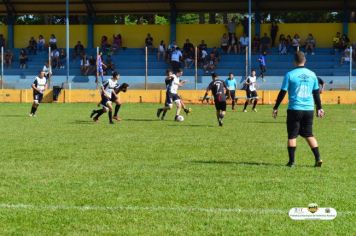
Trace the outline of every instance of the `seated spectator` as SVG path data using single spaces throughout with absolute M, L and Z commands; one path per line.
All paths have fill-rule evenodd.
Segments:
M 287 41 L 283 36 L 281 39 L 280 37 L 279 44 L 279 54 L 282 55 L 286 55 L 288 53 L 287 46 Z
M 287 53 L 290 53 L 291 51 L 292 43 L 292 39 L 290 35 L 287 35 L 286 39 Z
M 167 61 L 170 62 L 172 52 L 176 49 L 174 48 L 177 48 L 177 44 L 176 41 L 171 41 L 173 42 L 169 44 L 166 53 L 167 51 L 167 55 L 166 58 L 167 56 Z
M 36 55 L 37 47 L 37 43 L 35 39 L 33 38 L 35 37 L 31 37 L 29 41 L 29 44 L 27 48 L 28 52 L 28 54 L 32 54 L 31 53 L 35 55 Z
M 346 47 L 346 49 L 345 49 L 341 58 L 340 64 L 349 63 L 351 58 L 350 52 L 350 48 Z
M 219 61 L 221 60 L 221 56 L 219 50 L 218 52 L 217 47 L 213 47 L 211 54 L 212 53 L 213 53 L 216 59 Z
M 230 51 L 233 49 L 235 53 L 236 54 L 237 54 L 239 49 L 238 44 L 238 40 L 235 33 L 233 33 L 231 38 L 229 40 L 229 45 L 227 53 L 230 54 Z
M 113 35 L 112 46 L 111 44 L 111 49 L 113 52 L 114 53 L 122 47 L 121 36 L 120 34 L 115 35 L 117 36 Z
M 339 51 L 340 49 L 341 36 L 340 32 L 337 32 L 336 36 L 333 38 L 333 48 L 335 52 Z
M 210 53 L 208 60 L 207 59 L 203 67 L 205 71 L 205 73 L 214 73 L 215 70 L 218 63 L 217 59 L 214 54 L 215 53 Z
M 60 53 L 58 49 L 56 49 L 52 51 L 51 54 L 51 62 L 52 68 L 54 68 L 59 69 L 60 67 Z
M 343 34 L 340 40 L 340 48 L 341 50 L 345 50 L 349 45 L 350 41 L 347 35 L 345 34 Z
M 199 51 L 206 50 L 207 51 L 208 50 L 207 43 L 206 45 L 205 40 L 202 40 L 198 47 Z
M 105 36 L 102 36 L 101 41 L 101 52 L 102 50 L 103 54 L 107 54 L 108 50 L 110 50 L 110 46 L 112 45 L 109 44 L 107 36 L 103 35 Z
M 316 42 L 312 34 L 310 33 L 309 32 L 307 39 L 305 41 L 305 46 L 306 54 L 311 53 L 313 55 L 315 55 L 314 51 L 316 44 Z
M 194 65 L 195 61 L 195 52 L 194 48 L 191 47 L 189 52 L 187 52 L 184 60 L 185 66 L 185 68 L 190 68 Z
M 89 71 L 89 61 L 86 55 L 85 53 L 81 59 L 80 66 L 81 70 L 81 74 L 87 76 Z
M 0 34 L 0 48 L 3 47 L 5 48 L 6 47 L 5 43 L 5 39 L 3 35 L 4 34 Z
M 222 37 L 220 43 L 221 41 L 221 48 L 224 53 L 227 53 L 229 45 L 229 41 L 228 37 L 226 33 L 224 33 Z
M 81 41 L 78 41 L 76 45 L 74 46 L 73 55 L 74 60 L 75 58 L 76 60 L 77 56 L 82 57 L 83 53 L 84 55 L 84 50 L 85 50 L 83 45 L 82 45 Z
M 198 63 L 200 64 L 197 66 L 202 67 L 203 67 L 203 66 L 205 63 L 207 59 L 208 54 L 206 50 L 203 50 L 199 52 Z
M 174 74 L 175 73 L 181 68 L 180 67 L 180 62 L 182 58 L 182 54 L 179 48 L 180 47 L 176 47 L 176 49 L 175 47 L 171 54 L 171 66 Z
M 49 40 L 49 45 L 51 48 L 51 50 L 56 50 L 57 48 L 57 40 L 54 34 L 51 34 L 51 36 Z
M 9 50 L 7 50 L 4 55 L 4 62 L 5 68 L 11 68 L 13 57 L 13 55 L 11 51 Z
M 260 38 L 258 34 L 256 34 L 253 39 L 252 53 L 253 52 L 255 54 L 257 53 L 260 47 Z
M 112 59 L 111 56 L 107 56 L 106 63 L 105 62 L 106 67 L 104 67 L 105 74 L 108 75 L 112 73 L 115 69 L 115 64 L 114 64 Z
M 43 51 L 45 49 L 45 45 L 46 43 L 44 38 L 43 35 L 39 35 L 39 37 L 37 43 L 37 47 L 38 51 Z
M 186 39 L 186 41 L 184 45 L 183 46 L 183 53 L 185 53 L 190 52 L 191 48 L 194 48 L 194 46 L 190 41 L 189 39 Z
M 264 33 L 264 35 L 261 39 L 261 44 L 260 48 L 261 46 L 260 50 L 263 52 L 265 52 L 269 51 L 269 50 L 271 46 L 271 41 L 270 37 L 268 37 L 267 33 Z
M 249 37 L 246 36 L 246 34 L 244 34 L 240 37 L 239 41 L 240 53 L 243 53 L 248 45 L 249 43 Z
M 166 57 L 166 46 L 163 40 L 162 39 L 158 48 L 157 56 L 157 60 L 160 61 L 161 58 L 161 56 L 164 61 Z
M 295 34 L 292 40 L 292 48 L 294 49 L 294 53 L 295 52 L 299 51 L 300 43 L 300 38 L 298 34 Z
M 28 58 L 25 50 L 23 48 L 20 52 L 19 60 L 20 68 L 21 69 L 25 69 L 27 68 L 27 64 Z
M 94 57 L 92 56 L 90 56 L 89 61 L 89 66 L 88 75 L 96 75 L 96 61 Z
M 146 38 L 145 41 L 145 45 L 148 49 L 148 50 L 152 51 L 154 49 L 153 42 L 154 40 L 150 34 L 151 33 L 148 33 Z
M 64 69 L 65 68 L 66 60 L 66 54 L 64 49 L 63 48 L 60 50 L 59 61 L 59 67 L 60 69 Z
M 45 62 L 43 67 L 42 70 L 43 71 L 44 71 L 45 76 L 47 79 L 51 79 L 50 78 L 52 75 L 51 69 L 48 62 Z

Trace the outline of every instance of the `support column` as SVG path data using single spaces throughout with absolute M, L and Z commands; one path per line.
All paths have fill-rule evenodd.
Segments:
M 255 17 L 255 34 L 257 34 L 260 38 L 261 34 L 261 15 L 260 13 L 258 1 L 256 1 Z
M 172 41 L 176 40 L 176 28 L 177 16 L 177 12 L 176 7 L 173 1 L 171 1 L 170 7 L 171 5 L 170 20 L 170 42 L 174 42 Z
M 344 6 L 343 10 L 344 14 L 343 25 L 343 34 L 348 35 L 349 31 L 349 23 L 350 15 L 350 11 L 348 7 L 348 0 L 344 0 Z
M 87 48 L 94 48 L 94 18 L 92 16 L 88 16 L 87 21 Z
M 6 47 L 10 49 L 13 49 L 14 47 L 14 30 L 15 16 L 11 15 L 8 15 L 7 18 L 7 38 Z

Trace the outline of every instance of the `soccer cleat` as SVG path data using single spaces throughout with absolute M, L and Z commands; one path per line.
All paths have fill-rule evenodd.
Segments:
M 184 108 L 184 112 L 186 113 L 187 116 L 191 111 L 191 109 L 189 108 Z
M 176 115 L 174 119 L 174 121 L 178 121 L 178 115 Z
M 314 167 L 321 167 L 323 163 L 323 161 L 321 160 L 317 161 L 316 160 Z
M 98 122 L 98 118 L 95 118 L 94 116 L 93 121 L 97 123 Z
M 295 163 L 293 162 L 289 162 L 285 165 L 288 167 L 292 167 L 291 168 L 295 167 Z
M 109 124 L 114 124 L 114 122 L 112 121 L 110 121 Z
M 93 110 L 90 116 L 91 119 L 95 114 L 95 110 Z
M 257 112 L 257 109 L 255 108 L 251 110 L 254 112 Z
M 223 125 L 223 123 L 222 119 L 218 119 L 219 126 L 222 127 Z
M 118 116 L 113 116 L 113 119 L 117 121 L 121 121 L 122 119 Z
M 157 115 L 156 113 L 157 117 L 158 118 L 159 118 L 161 114 L 161 112 L 164 110 L 160 109 L 157 109 Z

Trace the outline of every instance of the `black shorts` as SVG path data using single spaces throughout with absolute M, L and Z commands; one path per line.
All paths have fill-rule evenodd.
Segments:
M 266 66 L 262 65 L 260 65 L 260 69 L 262 73 L 266 72 Z
M 111 101 L 111 99 L 107 98 L 107 97 L 102 95 L 101 98 L 101 102 L 100 103 L 103 107 L 108 108 L 107 103 Z
M 258 96 L 256 89 L 255 91 L 246 90 L 246 97 L 249 99 L 253 98 L 257 98 Z
M 43 98 L 43 94 L 41 93 L 33 93 L 33 99 L 34 101 L 38 101 L 38 103 L 42 103 L 41 102 Z
M 166 92 L 166 95 L 165 106 L 169 106 L 173 104 L 173 102 L 174 102 L 181 99 L 179 95 L 177 94 L 173 94 L 169 92 Z
M 236 91 L 234 90 L 228 90 L 230 97 L 233 101 L 235 100 L 236 96 Z
M 287 123 L 288 139 L 293 139 L 298 137 L 298 135 L 299 135 L 306 138 L 309 137 L 313 137 L 313 129 L 312 131 L 313 123 L 314 111 L 309 111 L 291 110 L 287 110 Z
M 216 110 L 226 111 L 226 105 L 227 107 L 226 102 L 227 101 L 219 101 L 221 102 L 215 101 L 215 106 Z

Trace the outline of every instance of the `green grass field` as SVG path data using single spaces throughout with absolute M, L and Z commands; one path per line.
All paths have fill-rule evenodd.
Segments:
M 183 123 L 173 122 L 173 112 L 169 113 L 166 121 L 158 121 L 155 116 L 157 104 L 125 104 L 120 111 L 124 121 L 110 126 L 105 114 L 97 125 L 89 119 L 90 111 L 96 107 L 92 104 L 41 104 L 36 118 L 27 117 L 31 104 L 0 104 L 0 235 L 92 235 L 97 234 L 120 235 L 356 235 L 356 177 L 355 173 L 356 141 L 356 107 L 349 105 L 325 106 L 326 116 L 324 120 L 315 120 L 314 132 L 319 142 L 324 166 L 320 169 L 315 169 L 313 156 L 305 141 L 299 138 L 296 156 L 297 166 L 293 170 L 284 166 L 287 162 L 285 112 L 286 107 L 281 107 L 278 120 L 271 119 L 271 106 L 260 106 L 257 113 L 227 112 L 224 128 L 218 127 L 215 119 L 213 106 L 192 106 L 193 112 Z M 339 213 L 334 221 L 293 221 L 287 216 L 291 207 L 305 207 L 313 201 L 321 207 L 334 207 Z

